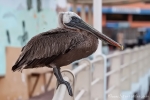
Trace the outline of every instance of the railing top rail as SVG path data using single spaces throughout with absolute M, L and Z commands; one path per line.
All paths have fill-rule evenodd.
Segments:
M 92 64 L 99 61 L 103 60 L 103 58 L 97 58 L 95 59 L 89 62 L 93 63 Z
M 67 89 L 65 85 L 63 84 L 61 84 L 56 91 L 52 100 L 63 100 L 63 99 L 65 95 L 65 93 Z M 64 77 L 63 76 L 64 80 L 69 81 L 69 78 L 68 77 Z
M 136 59 L 130 60 L 130 61 L 123 64 L 124 65 L 119 65 L 121 66 L 117 69 L 109 72 L 104 71 L 106 72 L 104 77 L 106 78 L 108 76 L 116 72 L 116 71 L 120 71 L 119 70 L 124 68 L 139 61 L 140 60 L 141 60 L 148 56 L 145 52 L 148 52 L 147 49 L 150 48 L 150 45 L 145 45 L 147 46 L 137 47 L 139 48 L 135 47 L 134 49 L 129 49 L 125 50 L 122 52 L 114 52 L 113 54 L 107 55 L 104 57 L 98 57 L 95 59 L 90 61 L 86 61 L 90 63 L 81 63 L 83 64 L 79 66 L 70 72 L 75 75 L 75 76 L 83 70 L 88 67 L 91 67 L 91 64 L 93 64 L 100 61 L 104 60 L 104 62 L 108 60 L 107 59 L 109 59 L 117 56 L 120 57 L 123 55 L 129 54 L 127 55 L 131 56 L 129 55 L 133 53 L 134 54 L 134 58 Z M 55 93 L 55 94 L 52 100 L 64 100 L 61 98 L 65 98 L 65 94 L 67 89 L 65 85 L 60 85 Z M 107 94 L 116 88 L 119 84 L 117 84 L 112 86 L 107 90 L 103 90 L 105 91 L 104 94 Z M 83 88 L 78 94 L 75 99 L 75 96 L 74 99 L 77 100 L 81 98 L 84 93 L 85 92 L 86 92 Z M 100 80 L 101 82 L 101 78 L 97 77 L 95 80 L 91 81 L 91 86 L 93 86 L 99 82 Z M 125 76 L 120 79 L 121 81 L 122 82 L 128 79 L 129 78 L 130 78 L 129 76 Z M 145 53 L 144 56 L 139 56 L 138 58 L 136 54 L 139 53 L 138 55 L 142 55 L 141 54 L 143 55 L 142 51 L 143 52 Z M 67 81 L 69 81 L 69 77 L 65 76 L 64 79 Z M 136 71 L 132 71 L 131 74 L 132 75 L 138 72 Z M 105 84 L 106 86 L 106 82 L 104 82 Z M 104 59 L 105 57 L 106 59 Z
M 122 52 L 118 51 L 117 51 L 112 54 L 106 55 L 106 57 L 107 59 L 118 56 L 123 55 L 128 53 L 135 52 L 141 50 L 145 49 L 143 48 L 146 47 L 146 46 L 143 47 L 142 45 L 141 47 L 137 48 L 139 47 L 135 47 L 132 49 L 127 49 Z
M 75 76 L 77 74 L 85 68 L 87 68 L 85 67 L 89 65 L 86 63 L 79 66 L 79 67 L 74 69 L 72 72 Z

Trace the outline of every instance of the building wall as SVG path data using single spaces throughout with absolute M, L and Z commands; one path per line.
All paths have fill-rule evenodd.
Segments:
M 150 14 L 150 3 L 138 2 L 140 3 L 135 3 L 123 5 L 108 6 L 106 7 L 109 7 L 114 8 L 112 7 L 117 8 L 126 9 L 130 10 L 130 9 L 134 11 L 132 12 L 137 11 L 137 12 L 140 11 L 142 12 L 141 15 L 144 14 Z M 144 22 L 140 21 L 132 21 L 132 13 L 128 12 L 130 13 L 126 13 L 130 15 L 128 17 L 128 21 L 130 25 L 130 27 L 136 28 L 134 27 L 150 27 L 150 22 L 142 21 Z M 105 21 L 107 22 L 109 21 L 106 21 L 106 18 Z
M 15 61 L 20 53 L 21 48 L 5 48 L 6 52 L 5 54 L 6 58 L 6 70 L 5 77 L 1 77 L 0 80 L 0 100 L 18 100 L 19 98 L 22 99 L 27 100 L 28 98 L 28 91 L 27 84 L 25 79 L 26 77 L 25 78 L 25 73 L 21 73 L 19 72 L 13 73 L 11 70 L 12 65 L 16 62 Z
M 103 14 L 103 16 L 102 23 L 103 27 L 107 25 L 105 24 L 110 22 L 114 23 L 127 22 L 129 23 L 130 27 L 136 28 L 139 27 L 150 27 L 150 22 L 142 21 L 144 22 L 140 21 L 132 21 L 132 15 L 128 15 L 128 21 L 112 21 L 114 20 L 110 21 L 106 20 L 106 14 Z
M 132 14 L 143 15 L 150 15 L 150 2 L 149 4 L 147 3 L 134 3 L 132 4 L 121 5 L 107 6 L 103 6 L 102 10 L 103 14 L 102 25 L 105 26 L 106 26 L 106 24 L 110 22 L 117 23 L 124 22 L 124 21 L 112 21 L 114 20 L 110 21 L 106 20 L 106 14 L 128 14 L 128 21 L 126 21 L 127 22 L 131 25 L 129 26 L 134 28 L 137 27 L 150 27 L 150 23 L 149 25 L 150 22 L 142 21 L 144 22 L 139 21 L 141 22 L 136 21 L 132 21 Z M 88 13 L 86 15 L 86 19 L 88 16 L 89 11 L 91 11 L 92 7 L 87 5 L 84 5 L 84 8 L 80 5 L 77 5 L 77 6 L 76 10 L 79 15 L 82 15 L 80 14 L 83 10 L 84 9 L 84 12 Z M 73 11 L 72 10 L 72 8 L 71 6 L 69 10 Z M 87 18 L 86 20 L 88 22 L 89 22 Z

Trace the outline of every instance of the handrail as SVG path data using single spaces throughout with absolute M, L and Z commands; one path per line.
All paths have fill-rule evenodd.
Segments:
M 82 65 L 81 65 L 77 68 L 72 71 L 73 74 L 75 75 L 84 69 L 87 65 L 88 64 L 84 64 Z
M 63 100 L 64 97 L 61 95 L 65 95 L 65 93 L 67 89 L 64 84 L 62 84 L 58 87 L 58 91 L 57 89 L 56 92 L 53 98 L 53 100 Z M 74 76 L 84 69 L 85 69 L 88 64 L 83 64 L 81 65 L 77 68 L 72 71 L 68 70 L 67 69 L 62 71 L 63 72 L 69 72 L 73 77 L 73 81 L 75 80 Z M 85 91 L 83 88 L 79 93 L 75 99 L 74 98 L 73 96 L 73 100 L 79 100 L 81 97 L 85 92 Z M 69 81 L 69 78 L 65 76 L 66 77 L 64 77 L 66 81 Z M 73 88 L 74 86 L 74 82 L 73 83 Z M 60 96 L 57 95 L 60 93 Z M 87 59 L 85 60 L 89 62 Z M 62 94 L 62 92 L 63 92 L 63 93 Z
M 97 83 L 102 79 L 98 78 L 94 80 L 91 84 L 91 86 L 95 85 Z
M 76 100 L 80 100 L 80 99 L 83 95 L 85 92 L 85 90 L 83 88 L 78 94 L 75 99 Z
M 52 100 L 63 100 L 63 99 L 65 95 L 65 93 L 67 90 L 66 86 L 63 84 L 61 84 L 56 91 L 54 96 Z M 65 81 L 69 81 L 69 78 L 67 77 L 63 77 Z
M 67 90 L 66 86 L 63 84 L 61 84 L 56 91 L 54 96 L 52 100 L 64 100 L 64 97 Z M 74 87 L 75 81 L 74 83 L 75 77 L 73 73 L 71 73 L 73 72 L 67 69 L 65 69 L 61 72 L 64 73 L 62 72 L 67 72 L 71 75 L 73 79 L 72 78 L 73 82 L 73 89 Z M 65 81 L 69 82 L 69 77 L 65 76 L 63 77 Z M 72 99 L 74 100 L 74 96 Z
M 93 78 L 90 82 L 90 83 L 89 87 L 94 89 L 94 87 L 101 88 L 103 88 L 103 94 L 104 94 L 103 98 L 97 97 L 95 95 L 93 99 L 91 94 L 90 93 L 92 100 L 94 99 L 95 100 L 96 98 L 99 99 L 107 100 L 108 98 L 108 94 L 112 93 L 112 91 L 116 89 L 120 91 L 120 84 L 123 83 L 128 82 L 128 86 L 131 86 L 133 82 L 138 79 L 138 80 L 145 74 L 143 73 L 147 71 L 145 70 L 150 70 L 150 68 L 148 68 L 147 64 L 150 59 L 150 51 L 146 50 L 149 49 L 150 49 L 150 45 L 146 45 L 146 46 L 138 48 L 136 48 L 132 50 L 127 50 L 120 52 L 119 51 L 107 56 L 105 55 L 100 55 L 100 57 L 93 58 L 95 59 L 87 62 L 90 62 L 88 63 L 84 63 L 75 69 L 71 71 L 69 73 L 78 78 L 80 78 L 82 77 L 77 74 L 83 73 L 81 72 L 87 73 L 86 70 L 91 71 L 90 76 L 94 77 Z M 74 100 L 83 100 L 80 98 L 85 98 L 85 94 L 86 96 L 88 91 L 85 88 L 81 87 L 78 88 L 74 85 L 78 84 L 76 83 L 76 78 L 72 79 L 75 80 L 73 83 L 74 95 L 75 93 L 74 98 L 71 99 Z M 65 100 L 63 99 L 62 99 L 65 95 L 66 88 L 64 85 L 60 85 L 55 94 L 53 100 Z M 107 84 L 112 81 L 107 81 L 107 77 L 110 77 L 108 76 L 118 77 L 119 75 L 119 79 L 115 78 L 117 79 L 117 82 L 112 82 L 108 89 L 108 87 Z M 113 61 L 112 69 L 108 72 L 107 71 L 107 59 L 109 59 Z M 103 73 L 98 73 L 99 68 L 103 68 Z M 119 63 L 117 64 L 118 61 L 120 61 L 122 60 L 124 61 L 123 64 Z M 68 78 L 67 82 L 68 80 L 69 82 L 69 77 L 65 76 L 64 77 L 66 79 Z M 89 66 L 94 70 L 87 69 Z M 135 70 L 131 70 L 136 67 L 134 66 L 137 66 Z M 133 77 L 137 78 L 132 81 Z M 102 83 L 103 87 L 99 85 Z M 102 66 L 97 66 L 100 64 Z M 121 73 L 120 71 L 125 71 Z M 142 66 L 141 68 L 141 64 L 143 64 Z M 80 82 L 85 84 L 84 82 Z M 112 75 L 116 74 L 115 75 L 115 76 Z M 55 98 L 57 97 L 58 99 Z M 91 99 L 87 99 L 90 100 L 91 100 Z M 131 61 L 130 59 L 131 57 Z M 62 96 L 63 94 L 64 96 Z M 118 65 L 115 65 L 116 64 Z M 124 76 L 121 76 L 122 75 Z

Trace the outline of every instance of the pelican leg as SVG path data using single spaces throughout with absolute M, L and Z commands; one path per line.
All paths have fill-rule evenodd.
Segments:
M 72 89 L 69 82 L 65 81 L 62 76 L 60 72 L 60 68 L 58 68 L 55 66 L 56 67 L 52 66 L 53 68 L 54 75 L 56 76 L 58 82 L 57 89 L 60 84 L 65 84 L 67 88 L 68 92 L 70 96 L 73 96 Z

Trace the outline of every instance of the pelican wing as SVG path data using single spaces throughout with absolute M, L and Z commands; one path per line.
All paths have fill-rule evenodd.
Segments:
M 83 36 L 75 31 L 72 31 L 68 29 L 67 29 L 60 28 L 56 29 L 42 33 L 34 37 L 22 48 L 22 52 L 19 57 L 15 64 L 12 68 L 13 71 L 17 70 L 22 69 L 22 68 L 24 64 L 24 68 L 39 67 L 39 65 L 43 64 L 43 66 L 50 63 L 51 62 L 59 56 L 59 55 L 64 54 L 68 52 L 75 47 L 76 47 L 76 45 L 81 43 L 85 40 Z

